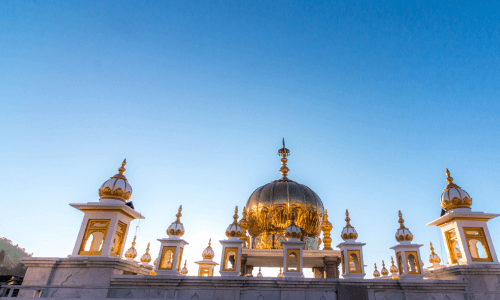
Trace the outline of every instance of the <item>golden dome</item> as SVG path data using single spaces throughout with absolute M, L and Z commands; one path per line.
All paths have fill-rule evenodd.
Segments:
M 398 212 L 400 227 L 397 231 L 395 235 L 396 240 L 399 242 L 404 242 L 402 241 L 410 242 L 413 240 L 413 236 L 409 229 L 404 226 L 404 218 L 403 220 L 402 215 L 401 211 Z
M 155 268 L 158 262 L 158 258 L 156 258 L 154 262 L 154 266 Z M 154 272 L 154 267 L 153 270 L 150 274 L 151 275 L 157 275 L 155 271 Z
M 126 202 L 131 198 L 132 192 L 132 188 L 127 179 L 124 175 L 125 171 L 126 159 L 123 160 L 122 166 L 118 169 L 119 173 L 115 175 L 108 180 L 99 188 L 99 192 L 100 200 L 106 199 L 119 200 Z
M 212 258 L 216 255 L 215 254 L 211 246 L 211 238 L 207 247 L 202 253 L 203 260 L 204 259 L 214 259 Z
M 149 242 L 146 250 L 146 253 L 141 257 L 140 261 L 143 263 L 148 264 L 152 259 L 150 254 L 149 253 L 150 248 L 150 244 Z
M 283 140 L 283 148 L 279 149 L 278 153 L 281 157 L 281 166 L 280 170 L 282 178 L 257 188 L 251 195 L 248 200 L 245 207 L 247 211 L 247 220 L 249 223 L 248 232 L 252 239 L 252 248 L 270 248 L 277 249 L 282 248 L 280 244 L 284 237 L 284 233 L 291 221 L 291 211 L 294 210 L 296 214 L 296 224 L 300 229 L 304 237 L 318 238 L 321 232 L 321 226 L 323 219 L 324 209 L 322 201 L 316 193 L 308 187 L 291 180 L 287 177 L 289 170 L 286 165 L 288 156 L 290 152 L 286 147 Z
M 445 210 L 449 210 L 459 208 L 470 208 L 472 202 L 471 198 L 467 192 L 462 189 L 457 185 L 453 183 L 453 179 L 450 175 L 449 169 L 446 169 L 447 180 L 448 184 L 444 190 L 441 196 L 441 205 Z
M 180 273 L 183 275 L 187 275 L 188 273 L 187 264 L 187 260 L 185 260 L 185 263 L 183 268 L 182 268 Z
M 287 227 L 285 231 L 285 237 L 287 240 L 292 239 L 300 239 L 301 235 L 301 231 L 299 227 L 295 224 L 295 213 L 296 212 L 292 211 L 291 220 L 290 226 Z
M 282 272 L 282 268 L 280 267 L 279 273 L 277 277 L 279 278 L 283 278 L 284 276 L 284 274 Z
M 341 234 L 341 238 L 345 241 L 350 240 L 356 240 L 358 236 L 358 235 L 356 231 L 353 226 L 350 225 L 350 222 L 349 213 L 347 209 L 346 210 L 345 216 L 346 214 L 345 222 L 346 220 L 346 225 L 343 229 Z
M 385 268 L 385 264 L 383 260 L 382 263 L 383 268 L 381 270 L 380 274 L 383 276 L 387 276 L 389 275 L 389 271 Z
M 233 223 L 229 225 L 227 229 L 226 230 L 226 236 L 229 238 L 239 238 L 244 235 L 243 234 L 242 228 L 238 225 L 238 220 L 237 222 L 238 216 L 238 208 L 236 205 L 235 212 L 235 213 L 233 217 Z
M 429 257 L 429 262 L 433 264 L 438 264 L 442 261 L 441 260 L 438 255 L 434 252 L 434 249 L 432 243 L 430 243 L 430 247 L 431 253 Z
M 178 210 L 178 212 L 176 215 L 177 219 L 168 227 L 166 231 L 170 238 L 171 237 L 179 237 L 179 238 L 183 236 L 185 232 L 183 225 L 180 221 L 180 217 L 183 215 L 181 213 L 182 209 L 182 205 L 181 205 Z
M 377 269 L 376 263 L 374 264 L 375 268 L 375 269 L 373 273 L 373 276 L 376 278 L 380 277 L 380 273 Z
M 259 267 L 259 271 L 256 277 L 263 277 L 263 275 L 261 271 L 261 267 Z
M 135 260 L 133 259 L 137 257 L 137 250 L 135 248 L 136 241 L 136 237 L 135 235 L 132 244 L 132 246 L 126 251 L 125 256 L 127 260 Z

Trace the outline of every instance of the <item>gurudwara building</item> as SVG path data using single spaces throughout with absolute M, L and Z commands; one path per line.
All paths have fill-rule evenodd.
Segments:
M 245 299 L 265 300 L 269 299 L 334 300 L 339 299 L 402 300 L 419 299 L 438 300 L 473 299 L 500 299 L 500 267 L 486 222 L 499 215 L 472 211 L 472 200 L 468 193 L 453 182 L 450 172 L 446 170 L 448 184 L 441 196 L 442 216 L 426 225 L 440 227 L 450 264 L 444 265 L 430 244 L 432 252 L 428 260 L 431 265 L 424 268 L 424 259 L 420 253 L 421 244 L 415 243 L 413 234 L 404 224 L 403 214 L 399 211 L 395 238 L 394 253 L 390 263 L 375 266 L 373 278 L 366 278 L 362 236 L 357 234 L 346 209 L 345 226 L 339 233 L 343 242 L 332 248 L 331 237 L 332 225 L 328 220 L 328 214 L 319 196 L 308 187 L 288 178 L 287 158 L 290 152 L 284 145 L 278 152 L 281 159 L 281 178 L 258 188 L 252 193 L 241 211 L 236 207 L 232 221 L 225 230 L 226 239 L 218 241 L 222 246 L 222 253 L 215 253 L 210 240 L 199 261 L 194 262 L 200 267 L 189 275 L 183 253 L 190 243 L 182 238 L 186 230 L 182 221 L 182 205 L 178 210 L 174 220 L 166 230 L 168 237 L 159 238 L 160 249 L 158 254 L 149 253 L 149 245 L 139 261 L 134 239 L 129 249 L 125 251 L 126 239 L 132 220 L 145 218 L 136 211 L 131 201 L 132 189 L 125 175 L 125 160 L 117 173 L 99 188 L 99 202 L 69 204 L 85 214 L 73 250 L 69 257 L 26 257 L 22 259 L 27 271 L 22 285 L 1 286 L 0 297 L 34 297 L 63 299 L 82 298 L 102 299 L 106 298 L 125 299 Z M 281 268 L 276 277 L 263 277 L 261 267 Z M 304 278 L 303 271 L 306 267 L 312 269 L 315 278 Z M 215 274 L 215 266 L 219 266 L 219 274 Z

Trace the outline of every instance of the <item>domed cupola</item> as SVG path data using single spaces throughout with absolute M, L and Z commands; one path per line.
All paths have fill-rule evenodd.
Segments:
M 446 211 L 459 208 L 465 208 L 470 210 L 470 206 L 472 205 L 472 200 L 467 192 L 457 185 L 453 183 L 453 179 L 450 175 L 449 169 L 446 169 L 447 180 L 448 184 L 444 190 L 441 196 L 441 205 Z
M 247 220 L 249 224 L 248 232 L 251 237 L 251 248 L 264 249 L 282 249 L 281 242 L 285 240 L 285 231 L 291 222 L 291 211 L 295 211 L 295 222 L 302 232 L 302 238 L 308 242 L 308 247 L 317 247 L 317 239 L 320 235 L 324 212 L 323 204 L 320 198 L 315 192 L 305 185 L 295 182 L 287 177 L 290 170 L 287 166 L 287 158 L 290 154 L 290 150 L 286 148 L 283 139 L 283 147 L 279 149 L 278 154 L 281 158 L 281 166 L 280 171 L 282 178 L 257 188 L 251 195 L 248 200 L 245 207 L 247 212 Z
M 404 218 L 403 220 L 401 211 L 398 212 L 400 228 L 397 231 L 395 235 L 396 240 L 400 243 L 408 243 L 412 241 L 413 240 L 413 236 L 409 229 L 404 226 Z
M 122 162 L 122 166 L 118 169 L 119 173 L 115 175 L 105 182 L 99 189 L 100 202 L 101 201 L 110 199 L 111 200 L 118 200 L 126 202 L 131 198 L 132 192 L 132 188 L 124 174 L 126 170 L 125 167 L 126 163 L 126 159 Z
M 202 253 L 203 260 L 204 259 L 213 259 L 213 258 L 215 255 L 214 251 L 211 246 L 211 238 L 207 247 Z

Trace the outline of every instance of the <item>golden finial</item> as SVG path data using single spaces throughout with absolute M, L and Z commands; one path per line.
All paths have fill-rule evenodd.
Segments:
M 400 227 L 397 231 L 395 235 L 396 240 L 399 242 L 407 241 L 411 242 L 413 240 L 413 236 L 409 229 L 404 226 L 404 219 L 402 218 L 402 214 L 400 210 L 398 212 L 399 219 L 398 221 L 400 225 Z
M 453 183 L 453 177 L 450 176 L 450 173 L 448 169 L 446 169 L 446 173 L 447 177 L 446 180 L 448 183 L 448 184 L 444 190 L 445 191 L 451 188 L 460 188 L 459 186 Z
M 375 271 L 374 269 L 373 276 L 376 278 L 380 277 L 380 273 L 377 269 L 376 263 L 374 263 Z
M 394 261 L 392 255 L 391 257 L 391 263 L 390 272 L 394 275 L 398 273 L 399 272 L 397 267 L 395 266 Z
M 126 163 L 126 159 L 124 159 L 123 163 L 122 161 L 122 165 L 118 170 L 120 175 L 123 175 L 124 174 L 126 170 L 125 167 Z
M 282 268 L 280 267 L 279 273 L 277 277 L 280 278 L 284 277 L 284 274 L 282 272 Z
M 234 213 L 235 211 L 235 213 L 233 217 L 233 224 L 237 224 L 238 222 L 237 223 L 238 217 L 238 206 L 236 206 L 235 209 Z
M 187 264 L 187 260 L 185 260 L 185 263 L 183 268 L 182 268 L 180 273 L 183 275 L 187 275 L 188 273 Z
M 257 277 L 263 277 L 263 275 L 261 271 L 261 267 L 259 267 L 259 271 L 257 275 Z
M 176 215 L 176 219 L 167 229 L 167 231 L 166 231 L 169 236 L 176 236 L 180 237 L 184 235 L 185 231 L 185 230 L 182 223 L 181 224 L 180 219 L 182 215 L 181 213 L 182 209 L 182 205 L 181 204 Z
M 350 227 L 351 225 L 350 226 L 350 221 L 351 219 L 349 217 L 349 213 L 347 209 L 346 210 L 346 214 L 345 212 L 346 217 L 345 219 L 346 223 L 346 227 Z
M 126 251 L 125 255 L 126 259 L 131 260 L 133 260 L 136 256 L 137 258 L 137 250 L 135 249 L 136 241 L 136 237 L 135 235 L 132 244 L 132 246 Z
M 325 210 L 325 212 L 322 224 L 321 225 L 321 229 L 323 232 L 324 236 L 323 241 L 324 245 L 323 250 L 333 250 L 331 246 L 332 239 L 330 238 L 331 234 L 330 233 L 333 228 L 332 224 L 328 221 L 328 217 L 327 210 Z
M 145 264 L 148 264 L 152 259 L 150 254 L 149 253 L 150 248 L 150 244 L 149 242 L 147 246 L 146 253 L 141 257 L 140 261 Z
M 431 254 L 429 256 L 429 262 L 433 264 L 438 264 L 442 261 L 441 260 L 438 255 L 434 252 L 434 248 L 433 247 L 432 242 L 430 242 L 430 246 Z
M 385 277 L 389 275 L 389 271 L 385 268 L 385 264 L 383 260 L 382 259 L 382 263 L 383 269 L 382 267 L 380 274 L 381 272 L 381 275 Z
M 211 239 L 210 237 L 208 247 L 211 247 Z
M 182 209 L 182 205 L 181 204 L 178 210 L 178 214 L 177 212 L 176 217 L 177 218 L 175 222 L 178 223 L 180 223 L 180 219 L 182 215 L 181 213 Z
M 357 232 L 356 231 L 352 225 L 350 223 L 349 213 L 347 209 L 346 210 L 346 214 L 345 212 L 346 218 L 345 217 L 346 225 L 343 229 L 341 233 L 341 237 L 344 241 L 351 240 L 356 240 L 358 236 Z
M 281 155 L 281 165 L 280 172 L 282 175 L 281 181 L 288 181 L 287 175 L 289 171 L 289 169 L 286 164 L 287 162 L 287 158 L 285 157 L 289 156 L 290 152 L 290 150 L 285 147 L 285 142 L 283 137 L 283 148 L 279 149 L 278 154 L 280 157 Z

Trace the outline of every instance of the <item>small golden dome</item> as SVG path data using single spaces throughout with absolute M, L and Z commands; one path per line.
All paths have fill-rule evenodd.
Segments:
M 227 229 L 226 230 L 226 236 L 229 238 L 240 238 L 243 234 L 242 228 L 238 225 L 238 220 L 237 222 L 238 216 L 238 208 L 236 205 L 235 212 L 235 213 L 233 217 L 233 223 L 229 225 Z
M 183 275 L 187 275 L 188 273 L 187 264 L 187 260 L 185 260 L 185 262 L 184 266 L 181 270 L 181 274 Z
M 404 218 L 403 220 L 401 211 L 398 212 L 400 227 L 397 231 L 395 235 L 395 237 L 398 242 L 402 242 L 407 241 L 405 242 L 410 242 L 413 240 L 413 236 L 409 229 L 404 226 Z
M 279 278 L 283 278 L 284 276 L 284 274 L 282 272 L 282 268 L 280 267 L 279 273 L 277 277 Z
M 119 173 L 115 175 L 108 180 L 99 188 L 99 192 L 100 200 L 107 199 L 118 200 L 126 202 L 131 198 L 132 192 L 132 188 L 124 174 L 126 170 L 125 167 L 126 163 L 126 159 L 122 162 L 122 166 L 118 169 Z
M 259 271 L 256 277 L 263 277 L 263 275 L 261 271 L 261 267 L 259 267 Z
M 382 259 L 382 264 L 383 268 L 381 270 L 381 272 L 380 272 L 382 276 L 387 276 L 389 275 L 389 271 L 385 268 L 385 264 L 383 260 Z
M 295 220 L 295 212 L 293 211 L 292 210 L 291 221 L 290 225 L 286 228 L 285 233 L 285 237 L 287 240 L 292 239 L 300 239 L 301 235 L 301 231 L 299 227 L 296 225 Z
M 375 269 L 373 273 L 373 276 L 376 278 L 380 277 L 380 273 L 377 269 L 376 263 L 374 264 L 375 268 Z
M 156 258 L 154 262 L 154 263 L 155 268 L 158 262 L 158 258 Z M 155 271 L 154 272 L 154 268 L 153 271 L 149 274 L 152 275 L 157 275 Z
M 453 183 L 453 179 L 450 175 L 449 169 L 446 169 L 447 180 L 448 184 L 444 190 L 441 196 L 441 205 L 445 210 L 449 210 L 459 208 L 468 208 L 472 205 L 472 201 L 470 196 L 467 192 L 457 185 Z
M 394 261 L 392 255 L 391 257 L 391 264 L 392 264 L 390 268 L 390 272 L 393 274 L 397 274 L 399 271 L 397 267 L 395 266 Z
M 204 259 L 214 259 L 212 258 L 216 255 L 215 254 L 211 246 L 211 238 L 207 247 L 202 253 L 203 260 Z
M 349 213 L 347 209 L 346 210 L 345 216 L 346 214 L 345 222 L 346 220 L 346 225 L 343 229 L 341 234 L 341 238 L 345 241 L 350 240 L 356 240 L 358 236 L 358 235 L 356 231 L 353 226 L 350 225 L 350 222 Z
M 143 263 L 148 264 L 152 259 L 150 254 L 149 253 L 150 247 L 150 243 L 148 243 L 146 251 L 146 253 L 141 257 L 140 261 Z
M 181 237 L 184 235 L 185 231 L 183 225 L 180 221 L 180 219 L 182 215 L 181 213 L 182 209 L 182 205 L 181 205 L 178 210 L 178 212 L 176 215 L 177 219 L 168 227 L 166 231 L 170 238 L 171 237 Z
M 429 262 L 433 264 L 438 264 L 442 261 L 441 260 L 438 255 L 434 252 L 434 249 L 432 243 L 430 243 L 430 247 L 431 253 L 429 257 Z
M 135 248 L 136 241 L 136 237 L 135 235 L 132 244 L 132 246 L 126 251 L 125 256 L 127 260 L 135 260 L 133 259 L 137 257 L 137 250 Z

